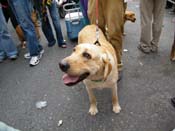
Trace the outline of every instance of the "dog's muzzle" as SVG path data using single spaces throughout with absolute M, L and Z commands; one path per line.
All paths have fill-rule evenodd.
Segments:
M 69 63 L 65 62 L 66 61 L 61 61 L 59 64 L 60 69 L 64 72 L 67 72 L 70 67 Z

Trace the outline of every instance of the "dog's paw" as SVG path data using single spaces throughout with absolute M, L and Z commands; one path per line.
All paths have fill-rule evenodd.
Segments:
M 120 113 L 121 109 L 122 108 L 118 105 L 114 106 L 113 107 L 113 112 L 116 113 Z
M 96 106 L 91 106 L 89 110 L 89 113 L 92 115 L 96 115 L 98 112 L 98 110 Z

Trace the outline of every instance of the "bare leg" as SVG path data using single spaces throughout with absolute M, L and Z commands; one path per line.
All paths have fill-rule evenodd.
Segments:
M 98 113 L 97 105 L 95 96 L 94 95 L 93 90 L 90 88 L 86 87 L 89 97 L 90 102 L 90 106 L 89 113 L 92 115 L 96 115 L 96 113 Z
M 112 86 L 112 98 L 113 110 L 115 113 L 119 113 L 121 109 L 121 108 L 118 101 L 117 89 L 117 85 L 115 84 L 113 88 Z

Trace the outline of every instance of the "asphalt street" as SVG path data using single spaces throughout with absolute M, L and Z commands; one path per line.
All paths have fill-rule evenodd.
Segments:
M 70 87 L 65 86 L 62 81 L 62 76 L 63 74 L 58 67 L 58 62 L 63 58 L 67 56 L 72 52 L 72 48 L 76 45 L 77 41 L 70 41 L 67 36 L 65 23 L 64 19 L 61 20 L 62 30 L 68 46 L 67 50 L 60 48 L 56 45 L 52 48 L 47 47 L 47 42 L 41 30 L 42 37 L 40 41 L 44 48 L 45 52 L 40 64 L 34 67 L 29 67 L 29 61 L 24 59 L 23 55 L 28 51 L 19 47 L 19 58 L 15 61 L 6 60 L 2 63 L 0 63 L 0 120 L 14 127 L 23 131 L 170 131 L 175 128 L 175 108 L 173 108 L 170 102 L 170 98 L 175 96 L 175 63 L 172 63 L 169 59 L 170 51 L 174 36 L 174 27 L 175 19 L 173 19 L 175 15 L 170 14 L 168 9 L 165 12 L 162 35 L 159 44 L 159 49 L 158 53 L 144 54 L 137 49 L 137 45 L 139 44 L 140 30 L 140 25 L 139 2 L 129 2 L 128 9 L 134 11 L 136 14 L 137 19 L 135 23 L 127 22 L 125 28 L 126 36 L 123 37 L 124 43 L 123 62 L 124 64 L 122 80 L 118 83 L 119 89 L 119 101 L 122 109 L 120 114 L 115 114 L 112 112 L 111 97 L 111 93 L 109 89 L 99 90 L 94 90 L 97 98 L 99 113 L 95 116 L 91 116 L 88 114 L 89 102 L 87 93 L 83 83 Z M 15 31 L 9 22 L 8 27 L 10 32 L 16 44 L 19 45 L 19 41 L 16 35 Z M 39 101 L 43 101 L 47 102 L 45 107 L 38 109 L 35 104 Z M 59 121 L 63 121 L 59 127 L 58 125 Z

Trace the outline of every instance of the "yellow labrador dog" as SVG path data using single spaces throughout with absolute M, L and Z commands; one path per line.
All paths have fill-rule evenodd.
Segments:
M 78 37 L 78 45 L 73 49 L 73 53 L 69 56 L 63 59 L 59 64 L 61 70 L 65 73 L 63 77 L 64 84 L 69 86 L 74 85 L 81 81 L 83 81 L 86 87 L 89 97 L 90 102 L 90 106 L 89 113 L 92 115 L 96 115 L 98 112 L 96 99 L 93 92 L 93 89 L 96 88 L 100 89 L 105 88 L 110 88 L 112 91 L 112 98 L 113 110 L 115 113 L 119 113 L 121 109 L 118 101 L 117 88 L 118 73 L 117 64 L 117 59 L 115 53 L 115 51 L 112 46 L 106 39 L 104 35 L 100 29 L 99 32 L 99 43 L 94 44 L 96 40 L 96 25 L 88 25 L 81 30 Z

